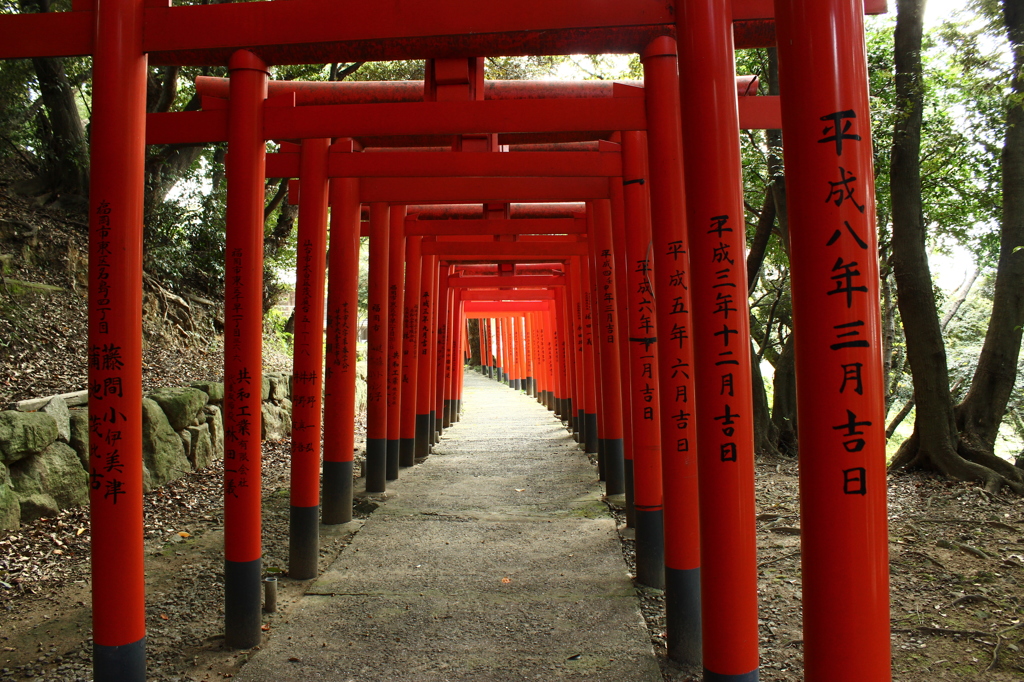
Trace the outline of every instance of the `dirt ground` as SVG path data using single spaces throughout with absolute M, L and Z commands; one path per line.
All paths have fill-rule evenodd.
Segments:
M 893 658 L 894 679 L 909 682 L 925 679 L 1006 681 L 1024 679 L 1024 590 L 1024 500 L 990 495 L 972 485 L 950 483 L 927 476 L 903 476 L 890 480 Z M 213 680 L 231 677 L 246 661 L 250 652 L 224 650 L 222 632 L 223 559 L 220 502 L 221 469 L 216 466 L 190 475 L 146 496 L 147 627 L 150 680 Z M 78 509 L 26 526 L 0 540 L 0 680 L 91 680 L 88 575 L 88 527 L 86 514 Z M 757 465 L 759 575 L 762 681 L 802 680 L 797 474 L 795 462 L 781 461 Z M 287 565 L 287 460 L 289 445 L 287 440 L 265 444 L 264 561 L 269 572 L 279 572 Z M 658 591 L 638 589 L 654 646 L 669 682 L 690 679 L 665 659 L 663 599 Z M 275 625 L 288 618 L 289 605 L 299 599 L 307 582 L 289 580 L 281 573 L 278 613 L 265 616 L 266 637 L 273 637 Z M 359 523 L 340 531 L 326 531 L 321 546 L 321 570 L 343 550 Z M 623 540 L 623 552 L 631 562 L 632 541 Z M 373 504 L 358 509 L 361 516 L 372 512 Z

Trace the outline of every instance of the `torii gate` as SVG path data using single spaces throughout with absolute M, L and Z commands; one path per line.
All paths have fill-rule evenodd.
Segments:
M 694 332 L 700 356 L 731 362 L 729 338 L 741 339 L 745 314 L 720 298 L 715 284 L 742 290 L 743 270 L 731 268 L 742 252 L 741 225 L 735 102 L 719 84 L 735 45 L 766 45 L 772 39 L 770 2 L 687 0 L 670 12 L 669 4 L 524 0 L 513 17 L 502 8 L 451 0 L 440 6 L 407 6 L 394 1 L 371 7 L 329 6 L 307 1 L 183 7 L 144 7 L 142 0 L 105 0 L 94 8 L 84 1 L 68 14 L 5 16 L 0 23 L 0 58 L 94 53 L 94 102 L 92 128 L 90 346 L 109 359 L 90 369 L 94 456 L 92 503 L 96 679 L 143 679 L 144 655 L 140 458 L 141 203 L 146 54 L 153 63 L 225 64 L 237 48 L 255 48 L 262 61 L 277 63 L 441 56 L 641 50 L 675 26 L 684 65 L 680 72 L 688 93 L 683 112 L 688 138 L 686 157 L 691 233 L 695 272 L 714 275 L 694 288 Z M 887 573 L 879 336 L 871 166 L 861 3 L 841 0 L 776 0 L 787 172 L 794 200 L 790 203 L 801 427 L 806 679 L 889 679 Z M 749 451 L 740 456 L 750 420 L 739 407 L 746 399 L 716 365 L 704 380 L 698 367 L 699 419 L 703 410 L 720 424 L 720 434 L 705 428 L 700 437 L 701 479 L 736 501 L 739 515 L 749 508 Z M 738 594 L 735 608 L 705 613 L 705 679 L 757 679 L 756 597 Z M 229 164 L 229 182 L 261 177 L 262 113 L 248 110 L 242 93 L 261 94 L 263 62 L 237 55 L 229 109 L 236 152 Z M 259 576 L 259 548 L 249 538 L 227 535 L 227 573 Z M 250 245 L 229 234 L 228 263 L 230 293 L 254 270 Z M 241 346 L 226 359 L 226 375 L 241 384 L 259 379 L 259 358 Z M 730 563 L 707 568 L 701 590 L 718 590 L 752 567 Z M 233 301 L 240 319 L 228 323 L 228 334 L 242 334 L 259 315 L 258 302 L 243 294 Z M 254 201 L 229 205 L 229 223 L 256 226 L 263 213 Z M 258 504 L 258 492 L 244 478 L 235 482 L 241 505 Z M 236 426 L 247 421 L 250 395 L 234 397 Z M 703 544 L 717 527 L 702 520 Z M 655 256 L 667 248 L 654 233 Z M 734 539 L 752 547 L 752 537 Z M 729 312 L 741 325 L 730 327 Z

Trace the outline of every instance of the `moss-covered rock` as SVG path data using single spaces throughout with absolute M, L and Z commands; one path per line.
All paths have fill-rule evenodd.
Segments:
M 65 509 L 85 504 L 88 499 L 88 476 L 77 454 L 69 445 L 59 442 L 54 442 L 40 454 L 24 458 L 10 466 L 12 486 L 21 501 L 21 521 L 29 521 L 51 513 L 53 507 L 46 498 L 52 499 L 56 509 Z
M 39 454 L 55 442 L 58 436 L 57 423 L 50 415 L 40 412 L 1 411 L 0 416 L 0 461 L 11 464 L 29 456 Z
M 145 466 L 150 475 L 149 486 L 143 489 L 162 486 L 169 481 L 178 478 L 191 470 L 181 438 L 170 422 L 159 404 L 153 400 L 143 398 L 143 414 L 142 429 L 143 455 Z
M 88 470 L 89 462 L 88 430 L 89 426 L 88 421 L 88 408 L 82 409 L 73 409 L 69 411 L 70 435 L 69 444 L 77 453 L 84 469 Z
M 145 397 L 155 402 L 161 407 L 174 431 L 180 431 L 191 425 L 197 414 L 208 403 L 208 394 L 198 389 L 190 387 L 180 387 L 178 388 L 161 388 Z
M 187 428 L 191 436 L 191 447 L 189 457 L 194 469 L 198 470 L 206 467 L 210 465 L 214 458 L 214 449 L 209 425 L 205 423 L 198 426 L 194 426 Z
M 12 530 L 18 527 L 21 519 L 20 502 L 16 493 L 13 489 L 7 467 L 0 463 L 0 530 Z
M 224 384 L 220 382 L 198 382 L 191 384 L 191 387 L 205 392 L 208 396 L 208 402 L 219 406 L 224 401 Z

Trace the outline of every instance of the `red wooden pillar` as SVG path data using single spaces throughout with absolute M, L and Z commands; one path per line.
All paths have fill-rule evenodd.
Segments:
M 401 393 L 401 418 L 399 456 L 399 466 L 410 467 L 415 464 L 416 450 L 416 425 L 418 382 L 418 342 L 421 329 L 419 322 L 419 302 L 421 297 L 422 261 L 421 250 L 422 236 L 409 236 L 406 240 L 406 268 L 404 309 Z
M 388 252 L 390 209 L 387 203 L 375 203 L 370 206 L 368 293 L 367 410 L 367 426 L 365 472 L 367 492 L 382 492 L 386 491 L 387 457 L 387 356 L 388 334 L 387 314 L 388 306 Z
M 639 132 L 624 132 L 623 137 L 623 180 L 626 230 L 625 234 L 628 324 L 624 338 L 629 340 L 631 418 L 633 423 L 633 456 L 632 477 L 636 526 L 637 579 L 643 584 L 661 588 L 665 587 L 664 540 L 664 504 L 662 466 L 661 414 L 659 388 L 658 346 L 651 227 L 646 165 L 643 150 L 645 135 Z
M 538 317 L 541 327 L 541 337 L 543 360 L 544 389 L 542 395 L 542 402 L 549 411 L 554 411 L 554 398 L 556 391 L 556 384 L 554 348 L 554 332 L 551 311 L 554 300 L 549 300 L 545 310 L 539 313 Z
M 352 518 L 354 427 L 356 416 L 355 393 L 357 370 L 356 336 L 358 311 L 358 288 L 360 232 L 359 180 L 354 178 L 335 178 L 330 181 L 331 215 L 324 411 L 327 416 L 324 427 L 323 500 L 322 521 L 326 524 L 348 523 Z
M 265 170 L 265 143 L 263 137 L 263 105 L 268 89 L 266 65 L 249 51 L 234 53 L 229 64 L 231 78 L 228 108 L 228 154 L 226 165 L 228 192 L 226 226 L 225 435 L 225 643 L 231 648 L 249 648 L 260 643 L 261 634 L 261 488 L 260 438 L 261 434 L 263 213 Z
M 289 576 L 296 579 L 316 578 L 319 552 L 320 451 L 322 416 L 321 398 L 323 385 L 324 301 L 327 237 L 328 189 L 327 162 L 329 139 L 308 139 L 301 142 L 300 177 L 302 189 L 300 196 L 297 241 L 296 304 L 295 312 L 293 354 L 291 493 L 289 540 Z
M 627 280 L 627 273 L 625 257 L 625 220 L 624 189 L 620 177 L 608 180 L 611 201 L 613 260 L 616 275 L 615 282 L 616 307 L 615 311 L 616 325 L 625 334 L 618 343 L 621 393 L 621 410 L 622 414 L 625 509 L 628 526 L 630 521 L 635 525 L 634 445 L 632 411 L 632 372 L 628 339 L 629 335 Z M 664 580 L 656 580 L 657 576 L 663 574 L 663 561 L 660 552 L 662 545 L 662 527 L 660 522 L 657 527 L 644 535 L 644 540 L 638 543 L 638 552 L 642 548 L 647 555 L 646 566 L 657 566 L 656 573 L 645 572 L 643 579 L 638 578 L 643 584 L 661 588 Z M 657 544 L 658 557 L 654 560 L 649 553 L 656 547 L 650 543 L 653 539 Z M 657 493 L 660 499 L 660 483 Z M 649 579 L 656 582 L 643 582 Z
M 458 361 L 454 366 L 455 377 L 453 402 L 453 423 L 461 420 L 463 390 L 465 369 L 470 357 L 469 350 L 467 321 L 462 300 L 462 289 L 458 289 L 458 305 L 456 309 L 456 318 L 460 332 L 459 337 L 459 350 Z
M 142 0 L 112 0 L 97 9 L 91 143 L 88 340 L 89 344 L 90 486 L 94 678 L 99 682 L 138 681 L 146 679 L 144 567 L 143 563 L 141 330 L 142 326 L 142 216 L 147 60 L 142 51 Z
M 418 360 L 416 404 L 416 458 L 425 458 L 429 453 L 433 439 L 431 389 L 433 370 L 433 326 L 432 322 L 435 305 L 435 293 L 433 285 L 436 278 L 437 264 L 436 256 L 422 256 L 419 314 L 419 322 L 420 328 L 417 355 Z
M 590 289 L 598 295 L 593 307 L 593 335 L 600 348 L 601 411 L 599 434 L 605 442 L 606 493 L 610 495 L 621 494 L 625 491 L 623 464 L 623 437 L 621 395 L 622 390 L 618 347 L 621 331 L 617 324 L 615 275 L 611 207 L 610 200 L 601 199 L 593 202 L 592 246 L 596 267 L 590 274 L 593 278 Z
M 696 363 L 697 414 L 701 513 L 704 668 L 712 674 L 736 676 L 737 680 L 756 680 L 758 675 L 757 575 L 755 537 L 753 423 L 749 329 L 745 259 L 745 222 L 741 175 L 737 92 L 721 87 L 735 78 L 731 3 L 718 0 L 685 0 L 677 10 L 679 37 L 685 176 L 688 214 L 695 351 L 701 362 Z
M 667 651 L 670 658 L 688 665 L 700 664 L 702 653 L 700 530 L 696 433 L 692 423 L 694 393 L 690 309 L 690 267 L 683 174 L 678 73 L 674 42 L 668 39 L 654 41 L 643 54 L 645 96 L 648 119 L 648 167 L 652 236 L 650 252 L 653 256 L 656 327 L 659 333 L 657 347 L 659 395 L 661 406 L 662 469 L 664 494 L 666 610 Z M 644 170 L 636 133 L 624 134 L 623 162 L 631 179 Z
M 533 397 L 537 397 L 537 381 L 539 374 L 538 367 L 539 361 L 536 355 L 536 346 L 533 313 L 528 312 L 524 314 L 524 329 L 526 368 L 526 385 L 525 390 L 527 394 Z
M 561 420 L 566 421 L 569 407 L 570 382 L 569 378 L 568 355 L 570 351 L 569 328 L 567 320 L 568 314 L 570 285 L 556 291 L 556 299 L 552 316 L 554 320 L 555 336 L 554 334 L 555 351 L 557 355 L 559 385 L 556 390 L 555 413 Z M 567 279 L 571 281 L 571 270 L 567 275 Z
M 489 350 L 486 331 L 486 318 L 477 318 L 478 340 L 480 352 L 481 364 L 481 370 L 482 374 L 487 375 L 487 369 L 490 365 Z
M 451 305 L 451 300 L 448 283 L 451 266 L 444 266 L 434 275 L 437 281 L 439 306 L 435 311 L 437 319 L 437 330 L 435 366 L 436 380 L 434 397 L 435 429 L 438 440 L 443 432 L 450 424 L 447 419 L 447 413 L 445 401 L 447 378 L 446 366 L 448 354 L 449 341 L 448 337 Z
M 601 451 L 598 427 L 598 414 L 601 408 L 598 391 L 597 339 L 594 333 L 594 294 L 591 285 L 591 271 L 589 259 L 581 258 L 572 258 L 574 277 L 578 279 L 582 292 L 581 299 L 583 303 L 583 349 L 578 355 L 582 380 L 580 384 L 580 399 L 584 406 L 584 452 L 598 455 L 598 479 L 605 480 L 604 460 Z
M 777 1 L 786 181 L 789 188 L 793 311 L 797 364 L 804 615 L 805 677 L 808 681 L 887 680 L 891 679 L 884 420 L 876 230 L 867 72 L 862 2 L 823 0 L 812 4 Z
M 585 312 L 583 279 L 582 270 L 583 266 L 581 258 L 573 258 L 567 267 L 571 285 L 568 298 L 568 320 L 571 325 L 571 376 L 573 389 L 571 394 L 567 420 L 578 442 L 584 443 L 585 452 L 598 452 L 597 441 L 597 417 L 593 407 L 587 403 L 595 377 L 589 370 L 593 356 L 594 348 L 592 344 L 587 344 L 589 321 Z M 586 427 L 588 406 L 592 415 L 593 431 Z M 603 459 L 599 459 L 600 480 L 604 480 Z
M 404 299 L 405 261 L 406 252 L 404 227 L 406 212 L 405 206 L 392 206 L 390 212 L 388 244 L 387 315 L 387 389 L 386 480 L 396 480 L 399 475 L 399 441 L 401 433 L 401 365 Z
M 447 318 L 447 338 L 444 368 L 445 382 L 443 406 L 445 413 L 445 428 L 450 427 L 456 420 L 456 395 L 457 375 L 461 370 L 461 326 L 460 322 L 461 292 L 459 288 L 449 287 L 448 292 L 449 308 Z M 446 284 L 451 272 L 451 267 L 445 278 Z
M 526 356 L 526 342 L 525 319 L 523 315 L 515 315 L 512 319 L 515 337 L 516 347 L 518 382 L 517 388 L 523 391 L 527 391 L 527 372 L 528 364 Z

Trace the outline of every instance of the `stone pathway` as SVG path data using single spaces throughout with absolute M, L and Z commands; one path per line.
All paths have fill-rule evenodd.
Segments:
M 620 550 L 613 521 L 602 502 L 596 471 L 556 419 L 532 399 L 471 372 L 466 375 L 463 416 L 424 463 L 401 471 L 400 479 L 390 484 L 386 502 L 367 520 L 350 545 L 292 609 L 266 645 L 237 677 L 257 681 L 417 682 L 535 680 L 585 680 L 589 682 L 658 682 L 661 677 Z

